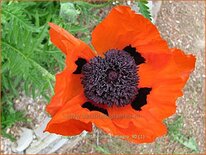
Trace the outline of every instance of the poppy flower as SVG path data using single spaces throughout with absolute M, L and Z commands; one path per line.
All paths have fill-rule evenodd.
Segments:
M 162 121 L 176 112 L 176 103 L 177 98 L 183 95 L 182 90 L 184 86 L 195 66 L 195 57 L 187 54 L 177 48 L 170 49 L 165 40 L 162 39 L 156 27 L 147 19 L 131 10 L 129 6 L 116 6 L 110 12 L 104 20 L 93 29 L 91 42 L 93 49 L 82 41 L 78 39 L 62 28 L 50 22 L 50 35 L 52 43 L 62 51 L 66 56 L 66 66 L 64 70 L 56 76 L 55 94 L 47 106 L 46 110 L 52 117 L 45 130 L 46 131 L 66 136 L 71 136 L 80 134 L 84 130 L 92 132 L 92 123 L 105 132 L 131 142 L 138 143 L 153 142 L 156 138 L 166 134 L 167 130 L 166 126 Z

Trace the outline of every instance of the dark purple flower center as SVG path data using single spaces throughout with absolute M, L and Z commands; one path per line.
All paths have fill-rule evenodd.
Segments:
M 134 100 L 138 92 L 138 86 L 137 66 L 132 56 L 128 53 L 122 50 L 113 50 L 106 51 L 104 58 L 98 56 L 92 59 L 82 67 L 82 73 L 83 75 L 82 82 L 84 89 L 85 96 L 90 100 L 97 104 L 105 104 L 109 106 L 113 106 L 114 105 L 118 106 L 122 106 L 126 105 L 130 103 Z
M 117 80 L 118 76 L 118 72 L 111 70 L 112 71 L 108 71 L 108 77 L 107 77 L 109 81 L 113 81 Z

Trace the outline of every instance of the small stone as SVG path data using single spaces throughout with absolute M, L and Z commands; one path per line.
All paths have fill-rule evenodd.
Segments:
M 64 138 L 60 140 L 49 150 L 48 154 L 52 154 L 53 153 L 59 149 L 65 144 L 69 141 L 68 139 Z
M 39 126 L 35 129 L 34 128 L 34 132 L 37 138 L 41 138 L 46 136 L 49 134 L 47 133 L 42 132 L 45 130 L 46 126 L 51 119 L 52 118 L 46 117 Z
M 29 146 L 33 139 L 33 131 L 27 128 L 21 128 L 22 132 L 21 131 L 20 138 L 17 140 L 16 145 L 17 143 L 16 147 L 14 144 L 12 147 L 13 152 L 21 152 L 23 151 Z
M 37 141 L 32 143 L 30 147 L 26 150 L 26 154 L 35 154 L 39 153 L 45 149 L 48 149 L 48 146 L 50 151 L 52 149 L 49 147 L 55 143 L 56 144 L 61 138 L 61 136 L 55 134 L 51 134 L 47 133 L 49 134 L 45 137 L 42 137 L 41 139 Z M 47 150 L 46 152 L 48 152 Z

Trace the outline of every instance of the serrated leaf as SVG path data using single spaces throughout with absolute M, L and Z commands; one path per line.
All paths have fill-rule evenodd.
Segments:
M 104 154 L 111 154 L 108 149 L 104 148 L 100 146 L 98 146 L 94 148 L 96 149 L 96 150 Z
M 138 0 L 137 4 L 138 3 L 139 10 L 140 12 L 143 16 L 151 21 L 152 21 L 152 20 L 151 16 L 152 18 L 148 5 L 147 7 L 148 1 L 146 0 Z
M 182 144 L 188 148 L 189 148 L 194 151 L 197 152 L 198 152 L 198 149 L 197 144 L 194 138 L 192 137 L 193 138 L 189 138 L 189 140 L 183 142 Z
M 192 150 L 193 151 L 198 152 L 198 150 L 199 150 L 196 142 L 194 138 L 192 137 L 191 136 L 188 140 L 188 136 L 187 136 L 181 132 L 181 130 L 183 122 L 183 118 L 181 117 L 177 117 L 177 119 L 171 123 L 168 124 L 169 133 L 168 134 L 171 139 L 176 141 L 183 145 L 184 146 Z

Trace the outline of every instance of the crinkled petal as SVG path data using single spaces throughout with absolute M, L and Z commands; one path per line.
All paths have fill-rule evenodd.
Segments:
M 82 58 L 86 60 L 88 60 L 94 57 L 95 56 L 89 46 L 82 41 L 76 38 L 71 34 L 62 28 L 52 23 L 49 23 L 50 27 L 51 27 L 49 32 L 50 34 L 50 38 L 53 44 L 57 47 L 65 54 L 66 54 L 66 64 L 68 68 L 71 72 L 74 72 L 76 70 L 77 66 L 75 63 L 78 59 L 78 58 Z
M 117 126 L 118 129 L 121 134 L 122 135 L 118 135 L 123 139 L 129 141 L 133 143 L 139 144 L 142 143 L 149 143 L 154 142 L 156 138 L 165 135 L 167 133 L 167 129 L 165 125 L 163 124 L 154 125 L 153 128 L 157 130 L 155 131 L 158 131 L 158 134 L 154 131 L 149 128 L 141 127 L 143 128 L 138 127 L 131 122 L 127 128 L 121 128 Z
M 61 134 L 59 135 L 68 136 L 73 136 L 77 135 L 81 133 L 85 130 L 85 131 L 90 132 L 92 131 L 92 124 L 90 123 L 85 123 L 78 120 L 72 119 L 67 120 L 63 122 L 54 122 L 57 120 L 53 120 L 53 117 L 52 120 L 48 123 L 46 128 L 45 131 L 52 133 Z
M 53 116 L 51 120 L 48 124 L 45 131 L 46 131 L 67 136 L 72 135 L 76 135 L 80 133 L 84 130 L 88 131 L 89 133 L 91 130 L 91 123 L 94 123 L 97 127 L 110 134 L 135 143 L 150 142 L 152 141 L 158 136 L 165 134 L 165 127 L 160 124 L 155 124 L 153 120 L 147 120 L 149 122 L 137 121 L 140 119 L 133 119 L 135 120 L 134 121 L 130 121 L 127 127 L 125 122 L 119 123 L 119 124 L 109 117 L 105 115 L 98 111 L 90 111 L 86 108 L 82 108 L 81 105 L 87 101 L 87 100 L 82 93 L 69 101 Z M 149 125 L 156 126 L 156 128 L 152 130 L 150 129 L 153 127 L 149 127 Z M 131 118 L 128 120 L 133 120 Z M 150 117 L 148 114 L 148 118 Z
M 118 107 L 108 108 L 108 110 L 109 116 L 117 127 L 119 131 L 120 132 L 124 132 L 121 134 L 125 135 L 125 139 L 126 139 L 135 143 L 149 142 L 154 141 L 155 138 L 163 135 L 166 134 L 167 130 L 164 124 L 159 120 L 152 116 L 150 112 L 146 111 L 137 111 L 133 109 L 132 109 L 131 105 L 129 105 L 122 107 Z M 140 138 L 134 138 L 135 136 Z
M 115 130 L 117 130 L 111 119 L 106 115 L 98 111 L 91 111 L 86 108 L 82 108 L 81 104 L 82 106 L 86 101 L 87 103 L 87 99 L 85 98 L 83 93 L 80 94 L 73 98 L 64 105 L 53 117 L 50 124 L 53 122 L 61 124 L 64 122 L 66 122 L 71 119 L 77 120 L 87 124 L 89 123 L 93 123 L 104 131 L 108 133 L 114 133 L 118 132 Z
M 149 111 L 155 116 L 161 120 L 174 114 L 176 110 L 176 102 L 177 98 L 183 95 L 182 90 L 184 87 L 189 77 L 190 73 L 194 70 L 195 64 L 195 57 L 192 55 L 188 55 L 184 54 L 181 50 L 177 49 L 172 49 L 171 52 L 171 57 L 167 65 L 155 74 L 151 74 L 154 78 L 150 81 L 152 89 L 151 93 L 149 94 L 147 99 L 147 103 L 143 108 L 143 110 L 147 110 Z
M 56 79 L 55 90 L 54 88 L 55 93 L 51 100 L 49 104 L 47 105 L 46 110 L 49 114 L 53 116 L 63 105 L 71 99 L 76 96 L 82 92 L 83 88 L 81 84 L 81 75 L 75 74 L 73 74 L 66 68 L 64 71 L 56 75 Z
M 80 95 L 77 96 L 73 98 L 53 116 L 49 123 L 48 123 L 46 128 L 45 131 L 47 131 L 51 133 L 54 133 L 67 136 L 75 135 L 79 134 L 83 131 L 85 130 L 89 132 L 93 131 L 92 130 L 92 124 L 91 122 L 87 122 L 81 121 L 77 119 L 77 115 L 74 114 L 76 113 L 71 113 L 72 109 L 72 104 L 73 106 L 77 105 L 77 108 L 80 103 L 84 102 L 84 97 L 83 97 Z M 69 107 L 66 106 L 68 105 Z M 81 112 L 80 110 L 79 112 Z
M 137 14 L 133 11 L 127 6 L 115 6 L 111 11 L 105 19 L 98 25 L 96 27 L 92 33 L 92 44 L 96 50 L 100 55 L 104 55 L 103 54 L 110 49 L 123 49 L 127 46 L 131 45 L 133 47 L 145 58 L 147 62 L 154 62 L 154 65 L 158 67 L 167 62 L 169 50 L 168 46 L 165 40 L 162 39 L 157 29 L 150 21 L 139 14 Z M 164 59 L 162 59 L 162 55 L 166 55 Z M 152 61 L 156 59 L 160 60 L 162 61 Z

